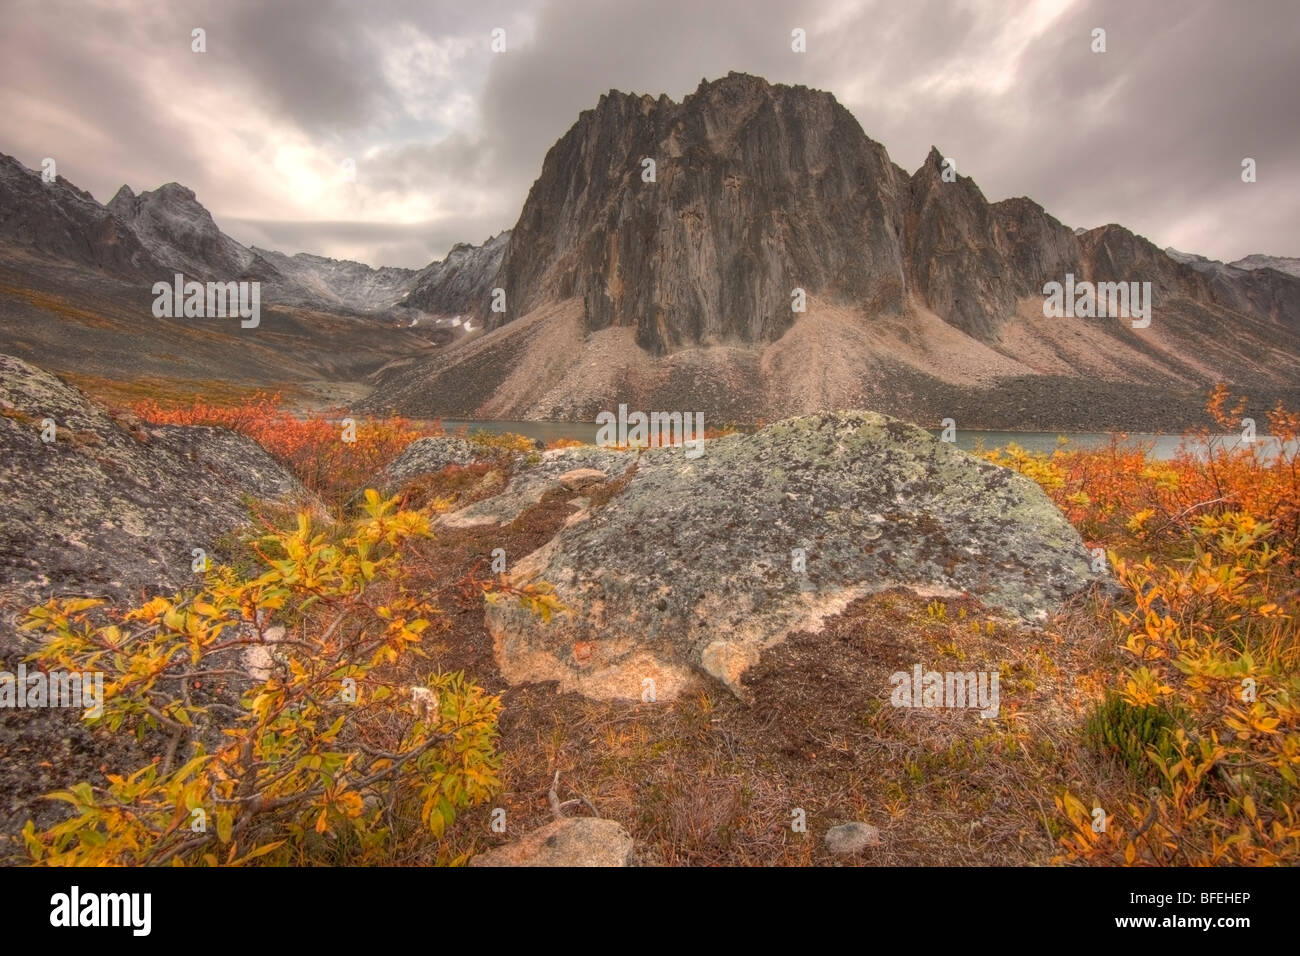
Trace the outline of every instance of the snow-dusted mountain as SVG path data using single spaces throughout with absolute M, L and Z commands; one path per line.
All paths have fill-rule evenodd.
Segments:
M 1228 264 L 1234 267 L 1245 270 L 1272 269 L 1296 277 L 1300 277 L 1300 258 L 1294 258 L 1271 256 L 1260 254 L 1253 254 Z
M 511 234 L 511 230 L 505 230 L 477 247 L 463 242 L 453 247 L 444 260 L 432 263 L 419 272 L 403 302 L 405 306 L 439 314 L 458 314 L 468 311 L 486 296 L 497 274 Z
M 480 246 L 457 244 L 446 257 L 418 270 L 384 267 L 302 253 L 291 256 L 275 251 L 246 247 L 223 232 L 192 190 L 175 182 L 138 194 L 124 184 L 106 206 L 61 177 L 50 183 L 12 157 L 0 154 L 0 241 L 54 259 L 96 269 L 125 280 L 170 280 L 173 272 L 204 281 L 259 280 L 264 301 L 340 313 L 393 315 L 409 326 L 422 316 L 447 317 L 459 315 L 490 288 L 510 233 L 506 231 Z M 451 328 L 450 322 L 433 323 Z
M 192 190 L 174 182 L 137 195 L 124 184 L 106 207 L 116 218 L 127 225 L 156 261 L 190 276 L 243 278 L 254 264 L 255 254 L 221 231 L 206 208 L 198 202 Z
M 1214 266 L 1221 266 L 1225 264 L 1198 254 L 1184 252 L 1172 247 L 1166 247 L 1163 251 L 1171 258 L 1178 262 L 1206 271 L 1212 271 Z
M 1295 277 L 1300 278 L 1300 258 L 1294 258 L 1254 254 L 1226 263 L 1196 254 L 1183 252 L 1172 247 L 1167 247 L 1164 251 L 1167 255 L 1179 262 L 1193 267 L 1206 274 L 1217 274 L 1227 271 L 1231 274 L 1269 269 Z
M 253 247 L 251 251 L 270 264 L 290 283 L 319 303 L 350 311 L 370 312 L 391 310 L 398 305 L 412 287 L 418 274 L 417 270 L 394 267 L 375 267 L 349 260 L 337 260 L 305 253 L 290 256 L 280 252 Z

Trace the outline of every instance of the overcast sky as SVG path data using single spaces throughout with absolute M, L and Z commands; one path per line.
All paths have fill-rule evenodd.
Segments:
M 421 267 L 459 241 L 479 242 L 513 224 L 547 149 L 609 88 L 681 98 L 701 82 L 736 70 L 831 91 L 909 172 L 935 144 L 993 200 L 1027 194 L 1072 228 L 1120 222 L 1158 243 L 1229 260 L 1254 252 L 1300 257 L 1300 1 L 1272 0 L 859 0 L 800 3 L 783 0 L 620 0 L 472 0 L 293 0 L 190 3 L 186 0 L 5 0 L 0 47 L 0 149 L 33 168 L 52 156 L 60 173 L 106 202 L 123 182 L 139 192 L 172 180 L 190 186 L 226 232 L 248 244 L 391 265 Z M 1242 183 L 1241 162 L 1256 159 L 1258 182 Z M 807 32 L 807 53 L 790 50 L 795 26 Z M 206 53 L 191 52 L 193 28 L 206 30 Z M 491 52 L 491 32 L 504 28 L 507 52 Z M 1092 52 L 1094 28 L 1106 30 L 1106 53 Z M 348 158 L 356 165 L 354 183 L 341 172 Z

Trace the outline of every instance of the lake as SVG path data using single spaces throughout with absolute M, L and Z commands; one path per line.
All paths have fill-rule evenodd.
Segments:
M 1069 443 L 1066 447 L 1085 448 L 1107 446 L 1111 440 L 1110 433 L 1073 433 L 960 430 L 956 433 L 956 446 L 964 450 L 1001 448 L 1012 442 L 1027 450 L 1049 452 L 1058 447 L 1058 436 L 1066 438 Z M 480 430 L 496 433 L 514 433 L 545 443 L 565 438 L 594 444 L 600 426 L 595 423 L 538 421 L 471 420 L 443 419 L 443 426 L 449 434 L 464 427 L 470 433 Z M 1127 434 L 1122 441 L 1125 446 L 1149 448 L 1149 456 L 1160 460 L 1171 458 L 1183 442 L 1182 436 L 1147 434 Z M 1255 442 L 1257 454 L 1270 457 L 1278 454 L 1279 442 L 1270 436 L 1259 436 Z M 1240 434 L 1219 436 L 1231 449 L 1241 442 Z M 1295 455 L 1296 449 L 1294 443 L 1288 449 L 1288 454 Z M 937 438 L 941 429 L 929 429 Z

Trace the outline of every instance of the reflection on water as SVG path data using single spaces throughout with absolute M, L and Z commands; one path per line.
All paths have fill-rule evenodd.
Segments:
M 1110 433 L 1067 433 L 959 430 L 956 434 L 956 445 L 963 450 L 988 449 L 1002 447 L 1012 442 L 1029 451 L 1051 451 L 1058 446 L 1058 434 L 1068 440 L 1067 448 L 1088 448 L 1106 446 L 1112 441 Z M 510 432 L 544 442 L 566 439 L 594 443 L 600 426 L 595 423 L 490 420 L 482 421 L 443 419 L 443 425 L 449 434 L 463 428 L 470 433 L 479 430 L 495 433 Z M 1120 439 L 1122 446 L 1147 448 L 1149 456 L 1158 459 L 1170 459 L 1184 442 L 1180 436 L 1145 434 L 1127 434 Z M 1277 439 L 1267 436 L 1258 436 L 1254 444 L 1257 455 L 1270 458 L 1278 455 L 1280 444 Z M 1241 447 L 1240 435 L 1218 436 L 1223 447 L 1231 449 Z M 1297 449 L 1294 442 L 1287 447 L 1287 454 L 1294 457 Z M 930 429 L 931 433 L 938 436 L 941 429 Z M 1204 445 L 1192 449 L 1203 451 Z

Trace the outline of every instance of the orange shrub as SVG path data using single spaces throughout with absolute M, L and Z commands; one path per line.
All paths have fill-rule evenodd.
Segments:
M 1223 515 L 1240 511 L 1270 525 L 1269 544 L 1281 550 L 1284 563 L 1295 571 L 1300 553 L 1300 460 L 1294 455 L 1269 458 L 1257 456 L 1258 445 L 1215 437 L 1204 429 L 1187 433 L 1182 447 L 1172 459 L 1163 461 L 1148 458 L 1148 448 L 1127 444 L 1123 435 L 1113 436 L 1109 446 L 1084 450 L 1058 449 L 1050 455 L 1029 454 L 1013 445 L 986 453 L 987 459 L 1011 467 L 1037 480 L 1087 540 L 1133 556 L 1159 553 L 1170 557 L 1188 555 L 1195 522 L 1204 515 Z M 1295 441 L 1300 432 L 1300 414 L 1278 407 L 1267 415 L 1267 434 L 1285 443 Z M 1226 412 L 1227 389 L 1218 385 L 1210 397 L 1208 409 L 1224 431 L 1239 431 L 1241 405 Z
M 1062 861 L 1159 865 L 1295 865 L 1300 862 L 1300 521 L 1300 467 L 1292 445 L 1280 456 L 1258 455 L 1256 443 L 1217 438 L 1202 429 L 1169 461 L 1156 461 L 1115 439 L 1108 448 L 1033 455 L 1011 446 L 985 456 L 1036 479 L 1090 542 L 1107 548 L 1128 598 L 1103 621 L 1130 662 L 1089 717 L 1088 732 L 1122 755 L 1133 776 L 1129 791 L 1108 796 L 1103 828 L 1097 828 L 1096 810 L 1068 790 L 1054 798 L 1064 825 Z M 1226 386 L 1217 386 L 1206 407 L 1221 431 L 1240 430 L 1244 400 L 1229 408 Z M 1296 441 L 1300 415 L 1277 407 L 1267 416 L 1268 433 L 1285 444 Z
M 414 439 L 443 433 L 439 423 L 418 423 L 397 417 L 379 421 L 355 420 L 355 441 L 346 441 L 343 421 L 320 415 L 301 419 L 284 410 L 279 395 L 258 394 L 238 405 L 219 405 L 197 400 L 189 406 L 166 408 L 151 400 L 134 404 L 131 409 L 138 418 L 156 424 L 225 427 L 251 437 L 292 470 L 306 486 L 334 506 L 342 505 L 398 455 Z

